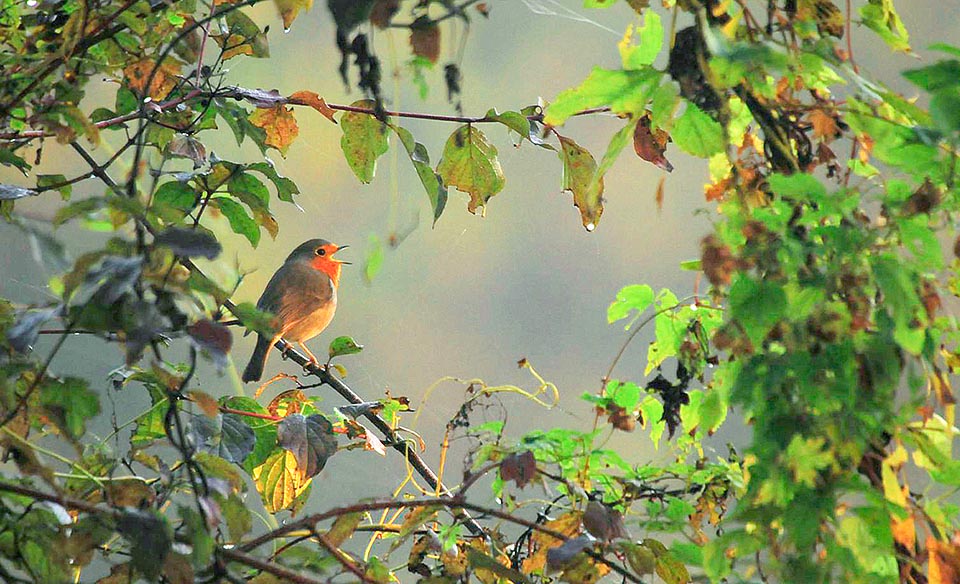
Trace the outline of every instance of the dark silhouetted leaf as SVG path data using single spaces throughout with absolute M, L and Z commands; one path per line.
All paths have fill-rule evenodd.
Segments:
M 562 544 L 547 551 L 546 558 L 546 567 L 548 572 L 551 572 L 563 569 L 569 565 L 577 555 L 593 546 L 594 540 L 586 536 L 580 536 L 568 540 Z
M 158 513 L 153 511 L 128 509 L 124 511 L 117 523 L 117 529 L 132 544 L 131 564 L 148 579 L 154 580 L 160 575 L 166 556 L 170 552 L 173 541 L 173 534 L 170 526 L 164 518 Z
M 257 417 L 229 414 L 225 415 L 235 416 L 232 420 L 246 425 L 253 431 L 255 440 L 253 449 L 242 463 L 244 467 L 248 472 L 263 463 L 275 448 L 277 443 L 277 424 L 271 420 Z M 221 398 L 221 406 L 240 411 L 253 413 L 261 416 L 268 415 L 268 411 L 255 400 L 249 397 L 236 396 L 227 398 Z
M 317 414 L 306 417 L 301 414 L 289 414 L 278 424 L 278 444 L 292 453 L 296 459 L 298 468 L 304 478 L 311 478 L 321 471 L 329 457 L 336 453 L 337 447 L 337 440 L 330 422 L 324 416 Z
M 198 348 L 206 352 L 221 371 L 227 364 L 226 357 L 230 350 L 232 343 L 232 335 L 227 327 L 219 323 L 205 319 L 196 322 L 188 327 L 187 332 Z
M 22 353 L 28 351 L 37 340 L 41 327 L 47 322 L 61 314 L 62 308 L 58 306 L 53 308 L 29 310 L 20 315 L 15 324 L 7 330 L 7 340 L 16 351 Z
M 169 248 L 177 255 L 188 257 L 203 257 L 207 259 L 213 259 L 219 255 L 222 249 L 221 245 L 212 234 L 202 230 L 177 227 L 169 227 L 155 237 L 155 244 Z
M 242 464 L 247 457 L 253 452 L 256 439 L 254 431 L 245 421 L 243 416 L 235 414 L 219 414 L 213 418 L 205 416 L 194 416 L 191 421 L 191 428 L 198 450 L 211 453 L 233 463 Z

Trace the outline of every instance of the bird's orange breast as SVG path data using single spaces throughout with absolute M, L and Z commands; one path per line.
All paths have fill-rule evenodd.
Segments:
M 339 280 L 341 272 L 341 265 L 339 262 L 333 261 L 324 256 L 315 256 L 310 263 L 311 267 L 329 276 L 335 288 L 339 286 Z

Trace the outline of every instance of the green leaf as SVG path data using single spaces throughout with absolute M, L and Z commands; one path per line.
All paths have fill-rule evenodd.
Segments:
M 296 204 L 292 196 L 300 193 L 299 189 L 293 180 L 279 175 L 272 163 L 268 161 L 250 164 L 247 168 L 262 174 L 273 183 L 277 191 L 278 198 L 282 201 Z
M 498 113 L 496 109 L 490 109 L 486 114 L 484 119 L 500 123 L 518 134 L 524 139 L 529 139 L 531 126 L 530 122 L 526 116 L 516 111 L 506 111 L 502 113 Z
M 644 13 L 642 26 L 637 27 L 636 33 L 638 40 L 636 44 L 630 44 L 632 37 L 632 26 L 627 28 L 627 32 L 619 46 L 623 67 L 627 70 L 638 70 L 650 66 L 659 54 L 663 44 L 664 30 L 660 17 L 655 11 L 649 10 Z
M 18 169 L 25 175 L 33 167 L 19 156 L 15 154 L 10 150 L 6 148 L 0 148 L 0 163 L 4 166 L 12 166 Z
M 40 401 L 46 412 L 48 418 L 54 422 L 69 438 L 78 439 L 84 434 L 86 421 L 96 416 L 100 411 L 99 397 L 96 392 L 90 391 L 86 380 L 74 377 L 67 377 L 62 380 L 46 379 L 41 388 Z
M 343 135 L 341 139 L 341 148 L 351 169 L 360 181 L 366 184 L 371 182 L 375 174 L 377 158 L 388 150 L 388 143 L 387 134 L 388 126 L 369 113 L 345 112 L 339 120 Z M 374 109 L 376 104 L 373 100 L 359 100 L 350 105 L 360 108 Z
M 123 513 L 117 523 L 117 530 L 132 543 L 131 563 L 138 571 L 150 580 L 156 580 L 159 575 L 164 559 L 170 551 L 173 541 L 173 533 L 170 525 L 160 513 L 156 511 L 127 509 Z
M 675 122 L 671 135 L 676 145 L 684 151 L 694 156 L 705 158 L 722 151 L 724 147 L 724 138 L 722 125 L 691 102 L 685 100 L 686 110 Z
M 439 176 L 430 165 L 429 153 L 423 144 L 416 142 L 412 134 L 404 128 L 393 124 L 389 125 L 397 134 L 407 153 L 428 196 L 433 211 L 434 225 L 444 210 L 447 200 L 447 191 Z
M 634 383 L 626 382 L 624 383 L 618 383 L 610 392 L 611 397 L 616 405 L 628 411 L 633 411 L 639 404 L 642 394 L 641 388 Z
M 352 337 L 346 336 L 341 336 L 336 338 L 330 343 L 328 351 L 330 359 L 340 356 L 355 354 L 362 352 L 364 347 L 355 341 Z
M 904 71 L 903 76 L 914 84 L 928 92 L 932 92 L 960 85 L 960 60 L 951 59 L 949 60 L 942 60 L 932 65 L 926 67 Z
M 633 141 L 634 133 L 640 118 L 633 118 L 612 137 L 598 167 L 595 172 L 588 189 L 591 193 L 595 192 L 602 197 L 603 189 L 603 179 L 606 174 L 620 155 L 625 146 Z M 598 223 L 599 219 L 599 213 L 594 224 Z
M 654 301 L 655 296 L 652 288 L 648 285 L 631 285 L 623 288 L 619 291 L 614 302 L 612 302 L 608 308 L 607 315 L 608 323 L 612 323 L 627 317 L 631 312 L 635 310 L 640 313 L 646 310 Z
M 181 218 L 188 212 L 192 210 L 197 203 L 198 198 L 195 189 L 186 183 L 175 180 L 161 184 L 154 193 L 151 209 L 167 221 L 172 222 Z
M 651 122 L 653 127 L 662 129 L 668 131 L 672 128 L 673 122 L 673 116 L 680 102 L 679 90 L 677 84 L 670 79 L 667 79 L 653 92 L 651 104 Z
M 883 41 L 893 50 L 910 52 L 909 36 L 905 26 L 897 13 L 892 0 L 869 0 L 868 4 L 861 7 L 860 12 L 863 23 L 878 34 Z
M 470 124 L 459 127 L 447 140 L 437 171 L 446 186 L 451 186 L 470 195 L 468 210 L 474 214 L 479 207 L 485 206 L 488 200 L 502 190 L 505 181 L 495 147 L 488 142 L 484 134 L 476 127 Z
M 732 285 L 729 294 L 730 309 L 732 317 L 740 323 L 747 335 L 755 346 L 759 346 L 775 324 L 783 318 L 787 304 L 786 295 L 782 287 L 774 283 L 765 281 L 757 281 L 748 276 L 740 274 Z
M 650 68 L 638 71 L 610 70 L 597 67 L 579 87 L 561 92 L 545 112 L 544 122 L 549 125 L 556 126 L 563 124 L 567 119 L 576 113 L 585 109 L 608 106 L 617 114 L 642 114 L 646 106 L 649 94 L 657 85 L 661 76 L 660 72 Z
M 827 195 L 825 186 L 817 179 L 811 175 L 803 173 L 797 173 L 790 175 L 786 175 L 775 173 L 770 175 L 769 182 L 771 189 L 775 194 L 786 197 L 816 201 L 822 200 Z
M 370 248 L 364 266 L 364 278 L 367 283 L 371 283 L 382 268 L 385 257 L 384 245 L 376 235 L 371 235 L 369 239 L 370 243 Z
M 49 186 L 60 184 L 66 182 L 66 176 L 58 173 L 53 175 L 37 175 L 37 189 L 43 189 L 51 187 Z M 72 185 L 67 184 L 56 188 L 57 191 L 61 194 L 62 200 L 66 201 L 70 199 L 72 192 Z
M 561 150 L 558 154 L 563 163 L 562 186 L 563 190 L 572 192 L 575 206 L 579 208 L 583 225 L 588 231 L 592 231 L 596 228 L 603 211 L 602 196 L 604 183 L 602 176 L 594 183 L 594 178 L 597 174 L 597 164 L 592 154 L 572 140 L 560 135 Z
M 236 233 L 242 235 L 250 242 L 253 247 L 257 247 L 261 236 L 259 227 L 256 221 L 250 217 L 241 205 L 232 199 L 226 198 L 218 197 L 211 200 L 211 203 L 218 208 L 228 220 L 232 230 Z
M 960 132 L 960 88 L 956 87 L 949 88 L 940 90 L 934 93 L 930 101 L 930 113 L 935 126 L 942 131 L 946 133 Z
M 245 302 L 236 305 L 233 311 L 234 315 L 249 329 L 253 331 L 268 337 L 272 337 L 276 333 L 273 323 L 273 315 L 267 312 L 257 309 L 255 305 L 249 302 Z

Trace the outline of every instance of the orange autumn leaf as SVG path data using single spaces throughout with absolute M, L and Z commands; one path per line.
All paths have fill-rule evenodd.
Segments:
M 165 61 L 157 67 L 155 62 L 149 58 L 127 66 L 123 71 L 128 86 L 137 94 L 148 96 L 154 100 L 160 100 L 166 97 L 175 87 L 180 70 L 180 64 L 169 60 Z M 156 67 L 156 72 L 151 79 L 150 77 Z M 149 88 L 146 87 L 149 80 Z
M 929 558 L 928 563 L 928 584 L 955 584 L 960 581 L 960 547 L 949 542 L 940 541 L 929 535 L 926 540 L 926 546 Z
M 522 571 L 525 575 L 533 572 L 542 573 L 546 566 L 548 550 L 562 545 L 564 541 L 543 532 L 538 531 L 531 536 L 531 545 L 537 550 L 523 561 Z M 579 533 L 582 520 L 582 514 L 576 511 L 572 511 L 544 524 L 545 528 L 562 534 L 568 538 L 573 537 Z
M 325 100 L 316 93 L 311 91 L 298 91 L 288 96 L 288 103 L 307 106 L 311 107 L 323 115 L 333 123 L 337 123 L 334 117 L 335 111 L 326 104 Z
M 279 105 L 273 108 L 258 109 L 250 115 L 249 120 L 253 125 L 262 128 L 266 133 L 265 145 L 277 149 L 285 157 L 290 145 L 299 133 L 298 125 L 293 114 L 293 109 Z
M 814 109 L 807 115 L 813 129 L 813 136 L 818 139 L 829 142 L 839 135 L 839 129 L 836 120 L 832 115 L 820 109 Z

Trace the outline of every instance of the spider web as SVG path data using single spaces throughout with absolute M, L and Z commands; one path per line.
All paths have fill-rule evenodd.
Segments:
M 588 24 L 609 32 L 619 37 L 621 34 L 614 30 L 598 22 L 588 18 L 576 11 L 563 5 L 557 0 L 521 0 L 530 11 L 535 14 L 545 16 L 551 16 Z

